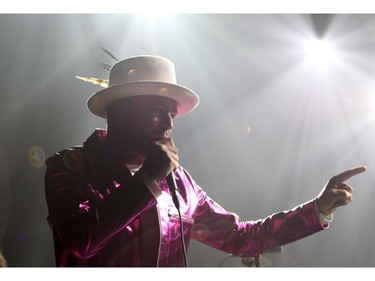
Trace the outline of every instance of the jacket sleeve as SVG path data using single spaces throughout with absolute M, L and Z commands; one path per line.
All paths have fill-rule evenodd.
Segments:
M 300 205 L 290 210 L 275 213 L 263 219 L 245 221 L 241 221 L 238 215 L 234 213 L 228 212 L 222 207 L 206 195 L 203 190 L 196 186 L 197 193 L 199 198 L 199 206 L 192 233 L 192 238 L 211 246 L 229 253 L 244 257 L 256 257 L 268 249 L 281 246 L 286 244 L 303 238 L 324 229 L 328 227 L 328 224 L 324 225 L 320 223 L 315 209 L 313 200 Z
M 127 226 L 143 212 L 156 204 L 156 199 L 142 181 L 135 176 L 131 176 L 126 180 L 120 180 L 113 185 L 117 186 L 111 191 L 109 195 L 102 196 L 95 188 L 92 182 L 88 181 L 85 171 L 80 166 L 85 160 L 79 150 L 73 152 L 75 160 L 68 165 L 66 159 L 66 151 L 56 154 L 46 161 L 47 168 L 45 176 L 45 191 L 49 214 L 48 219 L 50 226 L 57 235 L 64 247 L 69 249 L 73 254 L 83 259 L 89 258 L 99 251 L 106 243 L 110 238 L 122 230 L 127 231 Z

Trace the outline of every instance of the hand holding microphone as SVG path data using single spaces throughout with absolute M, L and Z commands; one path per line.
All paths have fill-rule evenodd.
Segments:
M 147 156 L 142 167 L 158 184 L 163 180 L 176 169 L 179 167 L 179 163 L 178 150 L 171 138 L 159 137 L 154 139 L 149 143 L 148 148 Z
M 148 155 L 142 167 L 158 184 L 165 178 L 166 178 L 168 185 L 170 191 L 172 196 L 172 199 L 177 209 L 179 209 L 179 202 L 177 196 L 177 187 L 173 173 L 173 171 L 179 167 L 179 163 L 178 150 L 174 144 L 172 138 L 155 138 L 149 147 Z

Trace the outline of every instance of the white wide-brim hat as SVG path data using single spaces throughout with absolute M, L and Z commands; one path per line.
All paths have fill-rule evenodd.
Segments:
M 193 110 L 199 103 L 199 97 L 191 90 L 183 86 L 177 84 L 174 64 L 169 60 L 163 57 L 147 55 L 148 56 L 137 56 L 124 59 L 119 61 L 110 68 L 109 83 L 108 88 L 99 91 L 93 94 L 87 101 L 87 107 L 94 115 L 107 119 L 107 109 L 110 104 L 117 100 L 130 97 L 144 95 L 153 95 L 171 98 L 177 102 L 177 116 L 185 114 Z

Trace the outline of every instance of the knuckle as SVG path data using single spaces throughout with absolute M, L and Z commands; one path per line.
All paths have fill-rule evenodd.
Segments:
M 330 178 L 330 182 L 333 183 L 337 183 L 339 180 L 338 176 L 334 176 Z

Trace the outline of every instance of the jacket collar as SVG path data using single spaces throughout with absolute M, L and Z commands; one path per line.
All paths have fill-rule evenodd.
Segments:
M 118 153 L 116 153 L 115 149 L 111 147 L 105 146 L 105 140 L 108 132 L 104 129 L 96 129 L 90 137 L 83 144 L 87 153 L 91 169 L 95 174 L 99 174 L 105 171 L 109 168 L 115 163 L 119 160 Z

